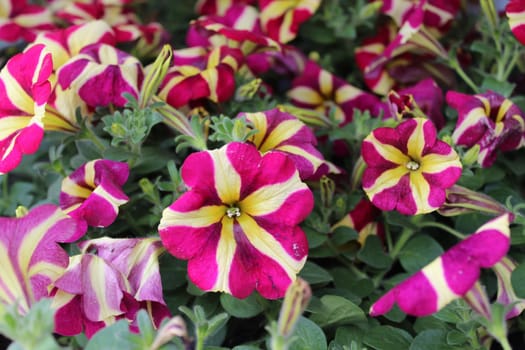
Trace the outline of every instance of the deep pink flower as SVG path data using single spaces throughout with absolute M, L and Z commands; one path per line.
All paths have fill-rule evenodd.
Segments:
M 71 257 L 67 270 L 53 285 L 53 301 L 52 306 L 57 310 L 55 316 L 55 333 L 70 336 L 80 334 L 83 330 L 89 338 L 100 329 L 121 319 L 129 320 L 131 329 L 137 331 L 136 314 L 141 308 L 147 310 L 154 325 L 158 327 L 163 318 L 169 317 L 170 313 L 163 299 L 158 259 L 163 250 L 160 240 L 154 238 L 132 239 L 121 239 L 101 238 L 80 243 L 82 254 Z
M 28 312 L 31 305 L 42 298 L 49 296 L 48 286 L 57 279 L 66 269 L 68 262 L 67 252 L 57 243 L 74 242 L 86 233 L 86 225 L 68 216 L 57 207 L 50 204 L 45 204 L 31 209 L 25 216 L 18 218 L 0 217 L 0 303 L 11 305 L 17 303 L 20 314 Z
M 356 204 L 354 208 L 339 221 L 332 226 L 332 231 L 339 227 L 348 227 L 354 229 L 358 234 L 358 241 L 361 245 L 365 244 L 366 240 L 369 235 L 376 235 L 383 239 L 384 233 L 384 227 L 382 223 L 377 220 L 381 212 L 378 208 L 373 205 L 367 198 L 363 198 Z
M 524 18 L 525 10 L 525 0 L 510 0 L 507 4 L 505 10 L 507 16 L 509 21 L 509 25 L 514 35 L 521 43 L 525 45 L 525 16 Z
M 432 122 L 427 119 L 419 118 L 404 120 L 395 128 L 383 127 L 373 130 L 371 134 L 366 137 L 362 144 L 362 156 L 367 166 L 362 177 L 363 188 L 374 205 L 383 210 L 396 210 L 403 214 L 412 215 L 426 213 L 436 210 L 445 202 L 446 196 L 445 190 L 455 184 L 461 175 L 462 165 L 456 152 L 448 144 L 436 138 L 436 129 Z
M 52 17 L 51 12 L 44 7 L 33 4 L 29 4 L 27 0 L 2 0 L 0 3 L 0 41 L 13 42 L 20 40 L 24 40 L 28 42 L 33 41 L 38 32 L 49 30 L 55 28 Z
M 268 111 L 251 113 L 240 113 L 238 117 L 245 117 L 247 121 L 251 122 L 258 132 L 247 140 L 255 145 L 263 154 L 270 151 L 277 151 L 282 152 L 291 158 L 297 167 L 301 180 L 307 180 L 313 177 L 318 178 L 327 173 L 338 173 L 342 172 L 336 166 L 325 160 L 323 156 L 316 148 L 317 141 L 315 135 L 311 129 L 301 121 L 294 116 L 276 108 Z
M 18 166 L 21 161 L 23 155 L 37 152 L 44 134 L 43 120 L 45 113 L 45 107 L 52 90 L 50 79 L 53 67 L 51 54 L 45 50 L 44 45 L 33 45 L 25 51 L 12 57 L 0 72 L 0 174 L 9 172 Z
M 107 227 L 115 220 L 118 214 L 119 206 L 127 202 L 128 198 L 122 190 L 122 186 L 127 180 L 129 173 L 129 167 L 127 163 L 101 159 L 88 162 L 77 169 L 63 180 L 61 188 L 60 199 L 60 207 L 71 216 L 86 221 L 89 226 L 100 227 Z
M 446 102 L 458 112 L 458 120 L 452 138 L 456 144 L 471 147 L 479 144 L 480 148 L 477 162 L 483 167 L 490 167 L 495 161 L 498 151 L 505 152 L 520 148 L 523 142 L 525 129 L 525 119 L 523 113 L 513 102 L 493 91 L 474 95 L 469 95 L 449 90 L 446 95 Z
M 505 256 L 510 246 L 509 214 L 505 214 L 490 221 L 481 227 L 473 234 L 454 246 L 421 270 L 398 285 L 388 292 L 373 304 L 370 310 L 371 316 L 377 316 L 387 313 L 396 302 L 406 314 L 417 316 L 426 316 L 438 311 L 452 301 L 462 297 L 474 286 L 480 275 L 480 269 L 492 267 Z
M 127 93 L 138 99 L 138 95 L 144 75 L 143 68 L 138 59 L 108 44 L 95 44 L 86 47 L 60 67 L 57 73 L 59 85 L 63 89 L 73 88 L 91 108 L 113 105 L 122 107 L 128 102 L 122 94 Z
M 227 292 L 238 298 L 246 298 L 256 289 L 264 298 L 274 299 L 282 297 L 305 263 L 308 246 L 305 235 L 298 225 L 313 209 L 313 196 L 307 186 L 301 182 L 294 164 L 288 157 L 279 152 L 269 152 L 262 156 L 253 145 L 242 143 L 230 143 L 219 149 L 195 153 L 189 156 L 182 166 L 181 175 L 189 190 L 164 211 L 159 226 L 159 231 L 163 244 L 171 254 L 178 258 L 188 260 L 188 273 L 190 280 L 203 290 Z

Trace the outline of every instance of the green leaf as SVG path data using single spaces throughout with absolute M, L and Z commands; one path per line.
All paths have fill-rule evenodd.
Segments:
M 327 342 L 325 334 L 322 330 L 317 324 L 310 320 L 304 317 L 300 317 L 295 329 L 293 336 L 294 336 L 295 340 L 288 349 L 291 350 L 327 350 Z
M 447 333 L 446 339 L 448 344 L 451 345 L 460 345 L 465 344 L 468 340 L 469 339 L 467 335 L 457 330 L 451 330 L 451 331 Z
M 92 160 L 102 158 L 102 154 L 93 141 L 86 139 L 75 140 L 75 144 L 79 154 L 83 156 L 86 160 Z
M 505 97 L 509 97 L 512 93 L 517 84 L 506 81 L 499 81 L 490 75 L 485 77 L 481 85 L 481 90 L 485 91 L 489 90 L 496 91 Z
M 399 350 L 409 349 L 411 343 L 413 339 L 411 335 L 404 330 L 390 326 L 379 326 L 367 331 L 364 336 L 363 343 L 377 350 L 390 350 L 394 349 Z
M 366 240 L 364 247 L 360 250 L 357 256 L 360 260 L 364 262 L 368 265 L 380 269 L 386 269 L 390 267 L 393 261 L 384 251 L 380 238 L 374 235 L 369 235 Z
M 511 283 L 515 293 L 518 298 L 525 298 L 525 264 L 522 263 L 515 268 L 511 275 Z
M 434 239 L 429 236 L 423 235 L 417 235 L 408 241 L 408 243 L 403 248 L 399 255 L 400 263 L 405 270 L 409 272 L 414 272 L 419 270 L 443 253 L 442 247 Z
M 357 240 L 358 238 L 358 234 L 356 230 L 349 227 L 343 226 L 338 226 L 333 232 L 333 236 L 332 234 L 331 240 L 333 244 L 338 246 L 353 240 Z
M 426 330 L 417 335 L 411 345 L 409 350 L 455 350 L 466 349 L 463 347 L 458 347 L 452 346 L 447 344 L 447 332 L 443 330 Z
M 90 340 L 84 350 L 116 349 L 141 350 L 142 347 L 138 346 L 135 341 L 138 335 L 134 334 L 129 331 L 129 323 L 124 320 L 120 320 L 112 325 L 104 328 L 96 333 Z
M 137 321 L 143 343 L 144 344 L 149 346 L 153 343 L 155 336 L 155 330 L 151 320 L 146 310 L 142 309 L 137 314 Z
M 225 311 L 227 311 L 231 315 L 235 317 L 242 318 L 249 318 L 255 316 L 264 310 L 264 308 L 257 300 L 257 295 L 253 293 L 245 299 L 239 299 L 232 296 L 228 294 L 222 294 L 220 297 L 220 302 Z
M 318 284 L 331 282 L 333 279 L 329 272 L 324 269 L 318 265 L 308 260 L 299 275 L 299 276 L 306 280 L 310 284 Z
M 310 318 L 314 322 L 316 322 L 319 326 L 324 328 L 328 326 L 357 324 L 366 321 L 366 316 L 361 308 L 344 297 L 333 295 L 326 295 L 320 298 L 321 304 L 317 310 L 311 310 L 313 313 Z

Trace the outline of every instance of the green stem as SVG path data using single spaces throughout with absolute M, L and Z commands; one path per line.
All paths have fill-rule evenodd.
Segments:
M 457 58 L 456 58 L 450 62 L 450 64 L 454 69 L 456 72 L 463 80 L 476 94 L 480 92 L 478 87 L 470 78 L 465 72 L 457 60 Z
M 503 350 L 512 350 L 512 348 L 509 343 L 507 338 L 505 337 L 501 338 L 499 338 L 497 339 L 501 346 L 502 346 Z
M 390 252 L 390 258 L 395 259 L 401 250 L 410 238 L 412 236 L 413 232 L 411 229 L 405 228 L 401 233 L 400 237 L 398 239 Z
M 462 240 L 466 238 L 466 235 L 463 234 L 443 224 L 436 222 L 424 222 L 420 224 L 420 227 L 433 227 L 441 229 L 445 231 Z
M 329 237 L 325 242 L 326 246 L 334 253 L 334 257 L 341 263 L 348 268 L 351 269 L 353 268 L 353 264 L 343 257 L 341 255 L 336 246 L 331 241 Z
M 196 341 L 195 350 L 203 350 L 204 348 L 204 341 L 206 337 L 206 330 L 205 330 L 201 327 L 197 327 L 196 337 L 197 337 Z
M 87 124 L 83 129 L 83 131 L 81 135 L 88 139 L 92 141 L 99 150 L 103 151 L 107 148 L 99 138 Z

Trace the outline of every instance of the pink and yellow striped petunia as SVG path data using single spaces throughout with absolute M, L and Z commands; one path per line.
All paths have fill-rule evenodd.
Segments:
M 18 218 L 0 217 L 0 302 L 6 304 L 17 304 L 20 313 L 25 314 L 33 303 L 49 295 L 48 286 L 58 278 L 66 269 L 68 262 L 68 254 L 57 243 L 72 242 L 80 238 L 86 232 L 86 225 L 66 215 L 55 205 L 45 204 L 32 209 L 25 216 Z
M 131 329 L 137 331 L 136 314 L 139 309 L 147 310 L 154 325 L 158 327 L 163 318 L 171 316 L 162 296 L 162 287 L 159 270 L 158 257 L 164 250 L 159 239 L 154 238 L 134 239 L 120 239 L 102 238 L 79 243 L 82 254 L 71 257 L 67 270 L 53 285 L 53 301 L 52 306 L 57 310 L 55 316 L 55 332 L 64 335 L 76 335 L 84 331 L 89 338 L 100 329 L 121 319 L 129 320 Z
M 214 15 L 221 16 L 225 15 L 228 10 L 233 6 L 240 5 L 253 5 L 257 0 L 197 0 L 195 7 L 196 12 L 201 15 Z
M 271 38 L 279 42 L 284 44 L 294 39 L 298 33 L 300 25 L 310 18 L 317 10 L 321 2 L 320 0 L 259 0 L 260 15 L 261 25 L 265 33 Z
M 303 108 L 309 108 L 314 109 L 328 116 L 332 112 L 336 121 L 341 125 L 349 123 L 352 119 L 354 109 L 358 109 L 362 111 L 369 110 L 373 116 L 379 115 L 380 111 L 386 109 L 386 105 L 381 102 L 376 96 L 365 92 L 349 84 L 342 79 L 335 76 L 329 72 L 323 69 L 313 61 L 308 61 L 301 75 L 297 76 L 292 82 L 292 88 L 287 94 L 293 104 Z
M 13 42 L 20 40 L 24 40 L 30 42 L 34 40 L 38 32 L 55 29 L 51 13 L 47 8 L 35 4 L 31 4 L 26 0 L 0 0 L 0 41 Z
M 144 76 L 144 69 L 138 59 L 110 45 L 102 43 L 88 46 L 82 49 L 79 54 L 68 60 L 57 72 L 58 83 L 62 89 L 70 88 L 78 92 L 79 96 L 92 108 L 101 107 L 112 105 L 122 107 L 128 102 L 123 96 L 125 92 L 138 99 L 139 92 Z
M 175 51 L 173 63 L 159 89 L 159 96 L 169 104 L 174 107 L 178 108 L 187 105 L 191 102 L 197 102 L 201 100 L 209 100 L 216 103 L 224 102 L 232 97 L 235 91 L 235 73 L 240 66 L 243 60 L 243 53 L 239 50 L 222 46 L 208 51 L 200 47 L 194 47 Z
M 21 161 L 23 155 L 35 153 L 39 147 L 44 134 L 43 121 L 47 101 L 51 93 L 52 88 L 49 80 L 52 72 L 52 61 L 51 54 L 45 50 L 44 45 L 36 45 L 29 48 L 24 52 L 16 55 L 11 58 L 0 72 L 0 173 L 6 173 L 14 169 Z
M 490 167 L 495 161 L 498 151 L 505 152 L 520 148 L 524 143 L 525 121 L 523 113 L 513 102 L 501 95 L 492 91 L 474 95 L 469 95 L 454 91 L 448 91 L 446 95 L 446 102 L 458 112 L 458 119 L 452 137 L 456 144 L 471 147 L 479 145 L 478 163 L 483 167 Z
M 373 304 L 370 310 L 370 316 L 378 316 L 387 313 L 395 303 L 407 314 L 415 316 L 425 316 L 435 313 L 452 301 L 462 297 L 473 288 L 480 275 L 480 269 L 492 267 L 497 263 L 507 254 L 510 244 L 509 214 L 505 214 L 486 223 L 474 233 L 448 250 L 414 275 L 393 288 Z
M 365 139 L 362 144 L 362 155 L 367 167 L 363 174 L 362 180 L 363 188 L 373 204 L 381 210 L 396 210 L 405 215 L 413 215 L 431 212 L 437 209 L 446 201 L 446 189 L 452 186 L 461 176 L 462 166 L 457 153 L 446 143 L 436 138 L 436 129 L 431 121 L 423 118 L 415 118 L 404 121 L 395 128 L 383 127 L 375 129 Z
M 277 108 L 268 111 L 251 113 L 240 113 L 238 117 L 245 117 L 247 121 L 251 122 L 258 132 L 247 140 L 256 146 L 259 151 L 263 153 L 274 151 L 282 152 L 291 158 L 295 164 L 302 180 L 314 178 L 318 178 L 328 173 L 333 173 L 337 174 L 341 172 L 338 168 L 329 162 L 324 160 L 323 156 L 316 148 L 317 141 L 315 135 L 311 129 L 301 121 L 291 114 L 282 111 Z
M 188 273 L 190 280 L 203 290 L 227 292 L 238 298 L 246 298 L 256 289 L 264 298 L 273 299 L 282 297 L 305 263 L 308 247 L 306 236 L 298 225 L 313 209 L 313 195 L 306 185 L 302 183 L 294 164 L 288 157 L 279 152 L 269 152 L 262 156 L 253 145 L 235 142 L 216 150 L 194 153 L 187 158 L 182 166 L 181 173 L 183 180 L 190 189 L 163 212 L 159 227 L 160 236 L 166 249 L 177 258 L 188 260 Z
M 505 10 L 509 23 L 512 32 L 518 41 L 524 45 L 525 45 L 525 0 L 510 0 L 507 4 Z
M 352 210 L 339 221 L 332 226 L 332 231 L 339 227 L 348 227 L 353 229 L 359 233 L 358 241 L 361 245 L 365 245 L 366 238 L 370 235 L 376 235 L 383 239 L 384 233 L 384 227 L 382 223 L 377 220 L 378 216 L 380 215 L 381 211 L 376 207 L 367 199 L 363 197 Z
M 129 167 L 127 163 L 108 160 L 98 159 L 86 163 L 77 169 L 62 181 L 61 190 L 59 200 L 61 208 L 71 216 L 86 221 L 89 226 L 98 227 L 108 227 L 116 218 L 119 211 L 119 206 L 125 204 L 129 199 L 122 190 L 122 187 L 127 180 L 129 173 Z

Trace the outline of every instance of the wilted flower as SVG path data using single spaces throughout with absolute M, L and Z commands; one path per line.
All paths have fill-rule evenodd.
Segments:
M 120 319 L 127 319 L 131 324 L 131 328 L 137 330 L 136 313 L 141 309 L 147 310 L 155 326 L 159 326 L 163 318 L 171 316 L 163 299 L 161 282 L 158 263 L 158 257 L 163 250 L 160 240 L 152 238 L 136 239 L 120 239 L 103 238 L 81 242 L 82 254 L 71 257 L 69 265 L 64 274 L 54 283 L 52 292 L 53 298 L 52 306 L 57 310 L 55 316 L 55 332 L 64 335 L 76 335 L 84 331 L 89 338 L 100 329 L 115 322 Z
M 45 112 L 45 107 L 52 88 L 49 80 L 52 72 L 52 61 L 51 54 L 46 51 L 44 45 L 36 45 L 29 48 L 24 52 L 13 56 L 7 63 L 0 72 L 0 174 L 9 172 L 18 166 L 21 161 L 23 155 L 35 153 L 40 146 L 44 133 L 43 119 Z
M 426 213 L 436 210 L 445 202 L 446 196 L 445 190 L 453 185 L 461 177 L 462 168 L 458 155 L 448 144 L 436 138 L 436 129 L 431 121 L 421 118 L 415 118 L 404 121 L 395 128 L 383 127 L 375 129 L 362 143 L 362 155 L 367 167 L 363 174 L 362 180 L 363 188 L 374 205 L 382 210 L 396 210 L 403 214 L 412 215 Z
M 144 75 L 143 68 L 138 59 L 107 44 L 96 44 L 83 48 L 79 54 L 67 61 L 57 72 L 59 85 L 63 89 L 70 88 L 78 92 L 81 98 L 91 107 L 103 107 L 112 104 L 122 108 L 127 102 L 123 94 L 128 93 L 137 99 Z
M 511 282 L 511 275 L 517 266 L 516 262 L 508 257 L 505 257 L 492 267 L 496 275 L 498 288 L 496 301 L 501 304 L 506 305 L 514 304 L 513 305 L 506 315 L 506 318 L 509 319 L 520 315 L 525 308 L 525 299 L 517 297 Z
M 253 145 L 241 143 L 230 143 L 219 149 L 191 154 L 182 165 L 181 176 L 190 189 L 163 212 L 159 228 L 162 241 L 167 250 L 177 258 L 188 260 L 188 273 L 190 280 L 205 291 L 223 291 L 239 298 L 247 298 L 255 289 L 264 297 L 270 299 L 282 297 L 306 261 L 308 245 L 305 235 L 298 225 L 313 209 L 313 196 L 307 186 L 301 182 L 294 164 L 288 157 L 279 152 L 269 152 L 262 156 Z
M 121 188 L 126 181 L 129 175 L 129 167 L 127 163 L 100 159 L 88 162 L 77 169 L 62 181 L 60 197 L 60 207 L 71 216 L 86 221 L 89 226 L 100 227 L 107 227 L 115 220 L 118 214 L 118 207 L 128 201 L 128 197 L 124 193 Z
M 498 151 L 512 151 L 522 146 L 525 129 L 525 122 L 523 113 L 512 101 L 492 91 L 474 95 L 469 95 L 454 91 L 447 91 L 446 100 L 449 105 L 458 111 L 458 120 L 452 138 L 456 144 L 471 147 L 479 145 L 478 163 L 483 167 L 489 167 L 494 163 Z
M 271 38 L 281 43 L 286 43 L 294 39 L 297 35 L 300 25 L 311 17 L 315 13 L 321 2 L 320 0 L 298 0 L 292 1 L 270 0 L 259 0 L 261 25 L 264 32 Z
M 311 178 L 315 173 L 316 178 L 327 173 L 340 173 L 340 170 L 332 164 L 324 160 L 323 156 L 315 147 L 317 143 L 316 137 L 311 129 L 302 122 L 292 115 L 282 111 L 277 108 L 268 111 L 251 113 L 241 113 L 238 117 L 244 116 L 246 120 L 252 123 L 257 132 L 247 140 L 255 145 L 260 152 L 265 153 L 271 151 L 276 151 L 283 152 L 293 160 L 299 172 L 301 179 L 304 180 Z
M 474 285 L 479 277 L 481 268 L 488 268 L 493 266 L 505 256 L 510 246 L 509 214 L 505 214 L 494 219 L 479 228 L 476 232 L 454 246 L 421 270 L 388 292 L 373 304 L 370 310 L 371 316 L 377 316 L 387 313 L 396 302 L 406 314 L 417 316 L 426 316 L 438 311 L 452 301 L 465 295 Z
M 0 217 L 0 302 L 7 304 L 17 304 L 20 313 L 25 314 L 32 304 L 42 298 L 49 296 L 48 286 L 58 278 L 66 269 L 68 262 L 68 255 L 65 250 L 60 247 L 58 243 L 73 242 L 80 238 L 86 232 L 86 225 L 68 216 L 54 205 L 46 204 L 33 208 L 25 216 L 17 218 Z

